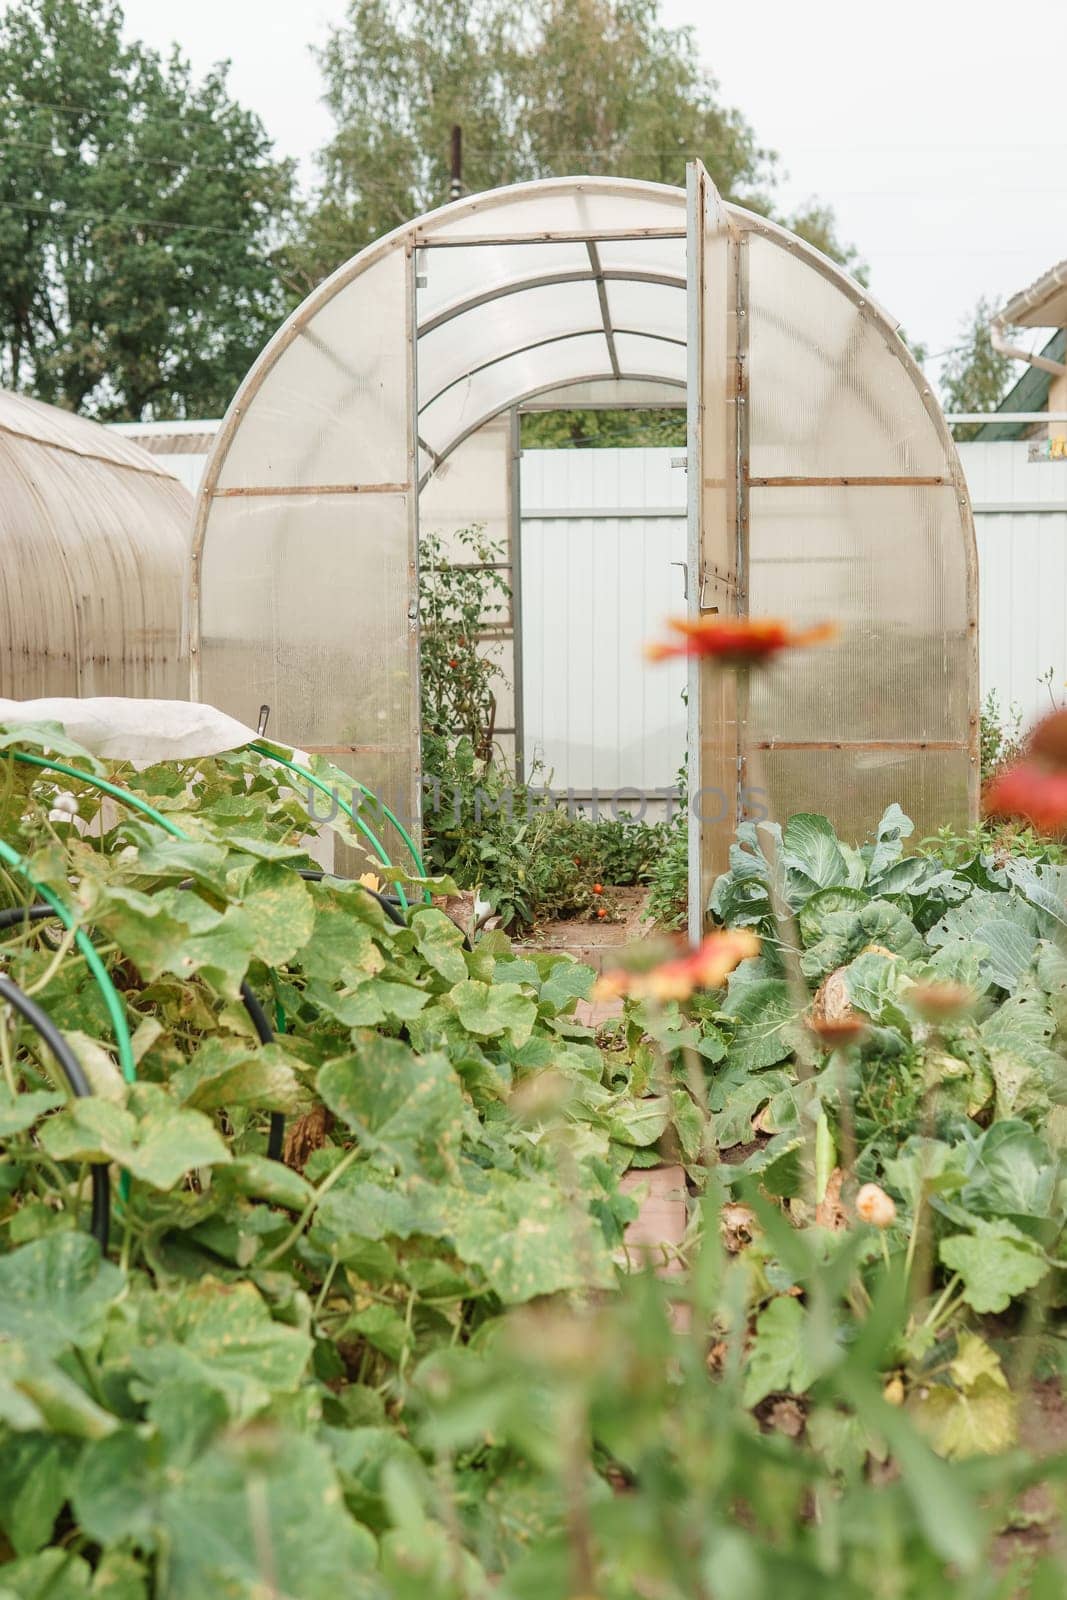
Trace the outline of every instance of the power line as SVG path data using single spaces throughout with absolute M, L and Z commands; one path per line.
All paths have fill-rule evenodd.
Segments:
M 94 211 L 69 208 L 55 209 L 47 202 L 37 205 L 30 202 L 21 202 L 0 199 L 0 209 L 22 211 L 46 216 L 59 220 L 68 219 L 110 221 L 128 226 L 151 228 L 179 232 L 191 232 L 208 233 L 232 237 L 249 238 L 249 233 L 243 230 L 223 227 L 217 225 L 176 222 L 132 216 L 120 210 L 112 211 Z
M 128 164 L 138 166 L 160 166 L 182 171 L 210 173 L 222 172 L 237 174 L 238 170 L 233 163 L 207 163 L 144 155 L 136 151 L 128 151 L 113 145 L 101 153 L 110 158 L 115 157 Z M 16 151 L 24 150 L 50 154 L 62 160 L 77 152 L 74 150 L 60 150 L 49 144 L 7 138 L 0 133 L 0 148 Z
M 8 110 L 32 109 L 51 110 L 67 115 L 86 115 L 98 118 L 102 114 L 100 105 L 90 106 L 71 103 L 48 102 L 19 96 L 11 97 L 0 98 L 0 114 Z M 263 125 L 258 113 L 245 110 L 234 101 L 229 101 L 223 108 L 223 117 L 186 115 L 155 115 L 153 121 L 185 127 L 221 128 L 225 117 L 234 113 Z M 127 103 L 131 105 L 143 103 L 138 97 L 131 97 Z

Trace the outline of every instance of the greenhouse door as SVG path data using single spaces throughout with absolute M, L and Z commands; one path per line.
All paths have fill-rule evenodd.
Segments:
M 693 162 L 687 172 L 687 475 L 688 509 L 687 588 L 689 618 L 715 613 L 729 615 L 744 609 L 742 503 L 738 488 L 743 424 L 743 382 L 737 330 L 738 241 L 721 199 L 702 163 Z M 694 941 L 701 937 L 710 889 L 715 876 L 725 868 L 738 814 L 740 767 L 738 691 L 733 677 L 692 658 L 688 682 L 689 882 L 689 930 Z

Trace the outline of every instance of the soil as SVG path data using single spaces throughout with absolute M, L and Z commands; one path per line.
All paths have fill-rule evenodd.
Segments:
M 1019 1562 L 1024 1564 L 1055 1552 L 1062 1561 L 1065 1555 L 1064 1530 L 1058 1494 L 1047 1484 L 1036 1484 L 1020 1496 L 1011 1525 L 1001 1532 L 996 1540 L 994 1556 L 998 1568 Z M 1034 1382 L 1027 1402 L 1020 1411 L 1020 1442 L 1038 1458 L 1050 1457 L 1067 1451 L 1067 1401 L 1058 1378 Z
M 620 947 L 649 937 L 654 925 L 643 920 L 649 893 L 647 887 L 637 886 L 613 888 L 608 886 L 604 897 L 614 910 L 614 920 L 569 919 L 541 924 L 532 935 L 514 944 L 518 953 L 524 948 L 563 951 L 599 971 L 607 963 L 604 957 L 613 955 Z

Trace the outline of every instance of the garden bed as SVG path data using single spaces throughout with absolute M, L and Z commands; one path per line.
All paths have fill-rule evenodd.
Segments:
M 691 1599 L 746 1592 L 980 1596 L 1063 1591 L 1054 1517 L 1062 1505 L 1063 1032 L 1067 1027 L 1067 924 L 1060 867 L 977 849 L 908 856 L 906 818 L 890 807 L 876 839 L 851 847 L 817 817 L 793 818 L 777 844 L 783 891 L 796 918 L 799 996 L 759 837 L 748 827 L 714 896 L 720 920 L 738 930 L 674 969 L 631 962 L 644 891 L 624 895 L 625 921 L 561 923 L 519 946 L 492 930 L 471 943 L 427 893 L 447 891 L 397 874 L 406 909 L 356 883 L 321 879 L 303 849 L 307 818 L 274 767 L 250 751 L 136 773 L 104 766 L 66 743 L 67 777 L 2 758 L 4 972 L 52 1018 L 85 1074 L 88 1093 L 68 1098 L 57 1062 L 25 1019 L 0 1020 L 0 1597 L 5 1600 L 333 1598 L 340 1578 L 357 1600 Z M 628 971 L 602 1033 L 592 991 L 597 968 Z M 104 1173 L 112 1210 L 90 1239 L 90 1172 Z M 38 754 L 56 735 L 21 729 L 16 740 Z M 981 1587 L 993 1561 L 1007 1563 L 1002 1592 Z M 26 910 L 43 895 L 73 926 Z M 114 787 L 98 833 L 99 780 Z M 931 1022 L 930 995 L 955 1009 Z

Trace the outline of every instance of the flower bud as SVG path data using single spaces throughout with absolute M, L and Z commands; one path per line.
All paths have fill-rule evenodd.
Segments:
M 861 1187 L 856 1197 L 855 1205 L 857 1214 L 862 1221 L 879 1228 L 886 1228 L 892 1224 L 896 1216 L 896 1207 L 892 1198 L 878 1184 L 868 1183 Z

